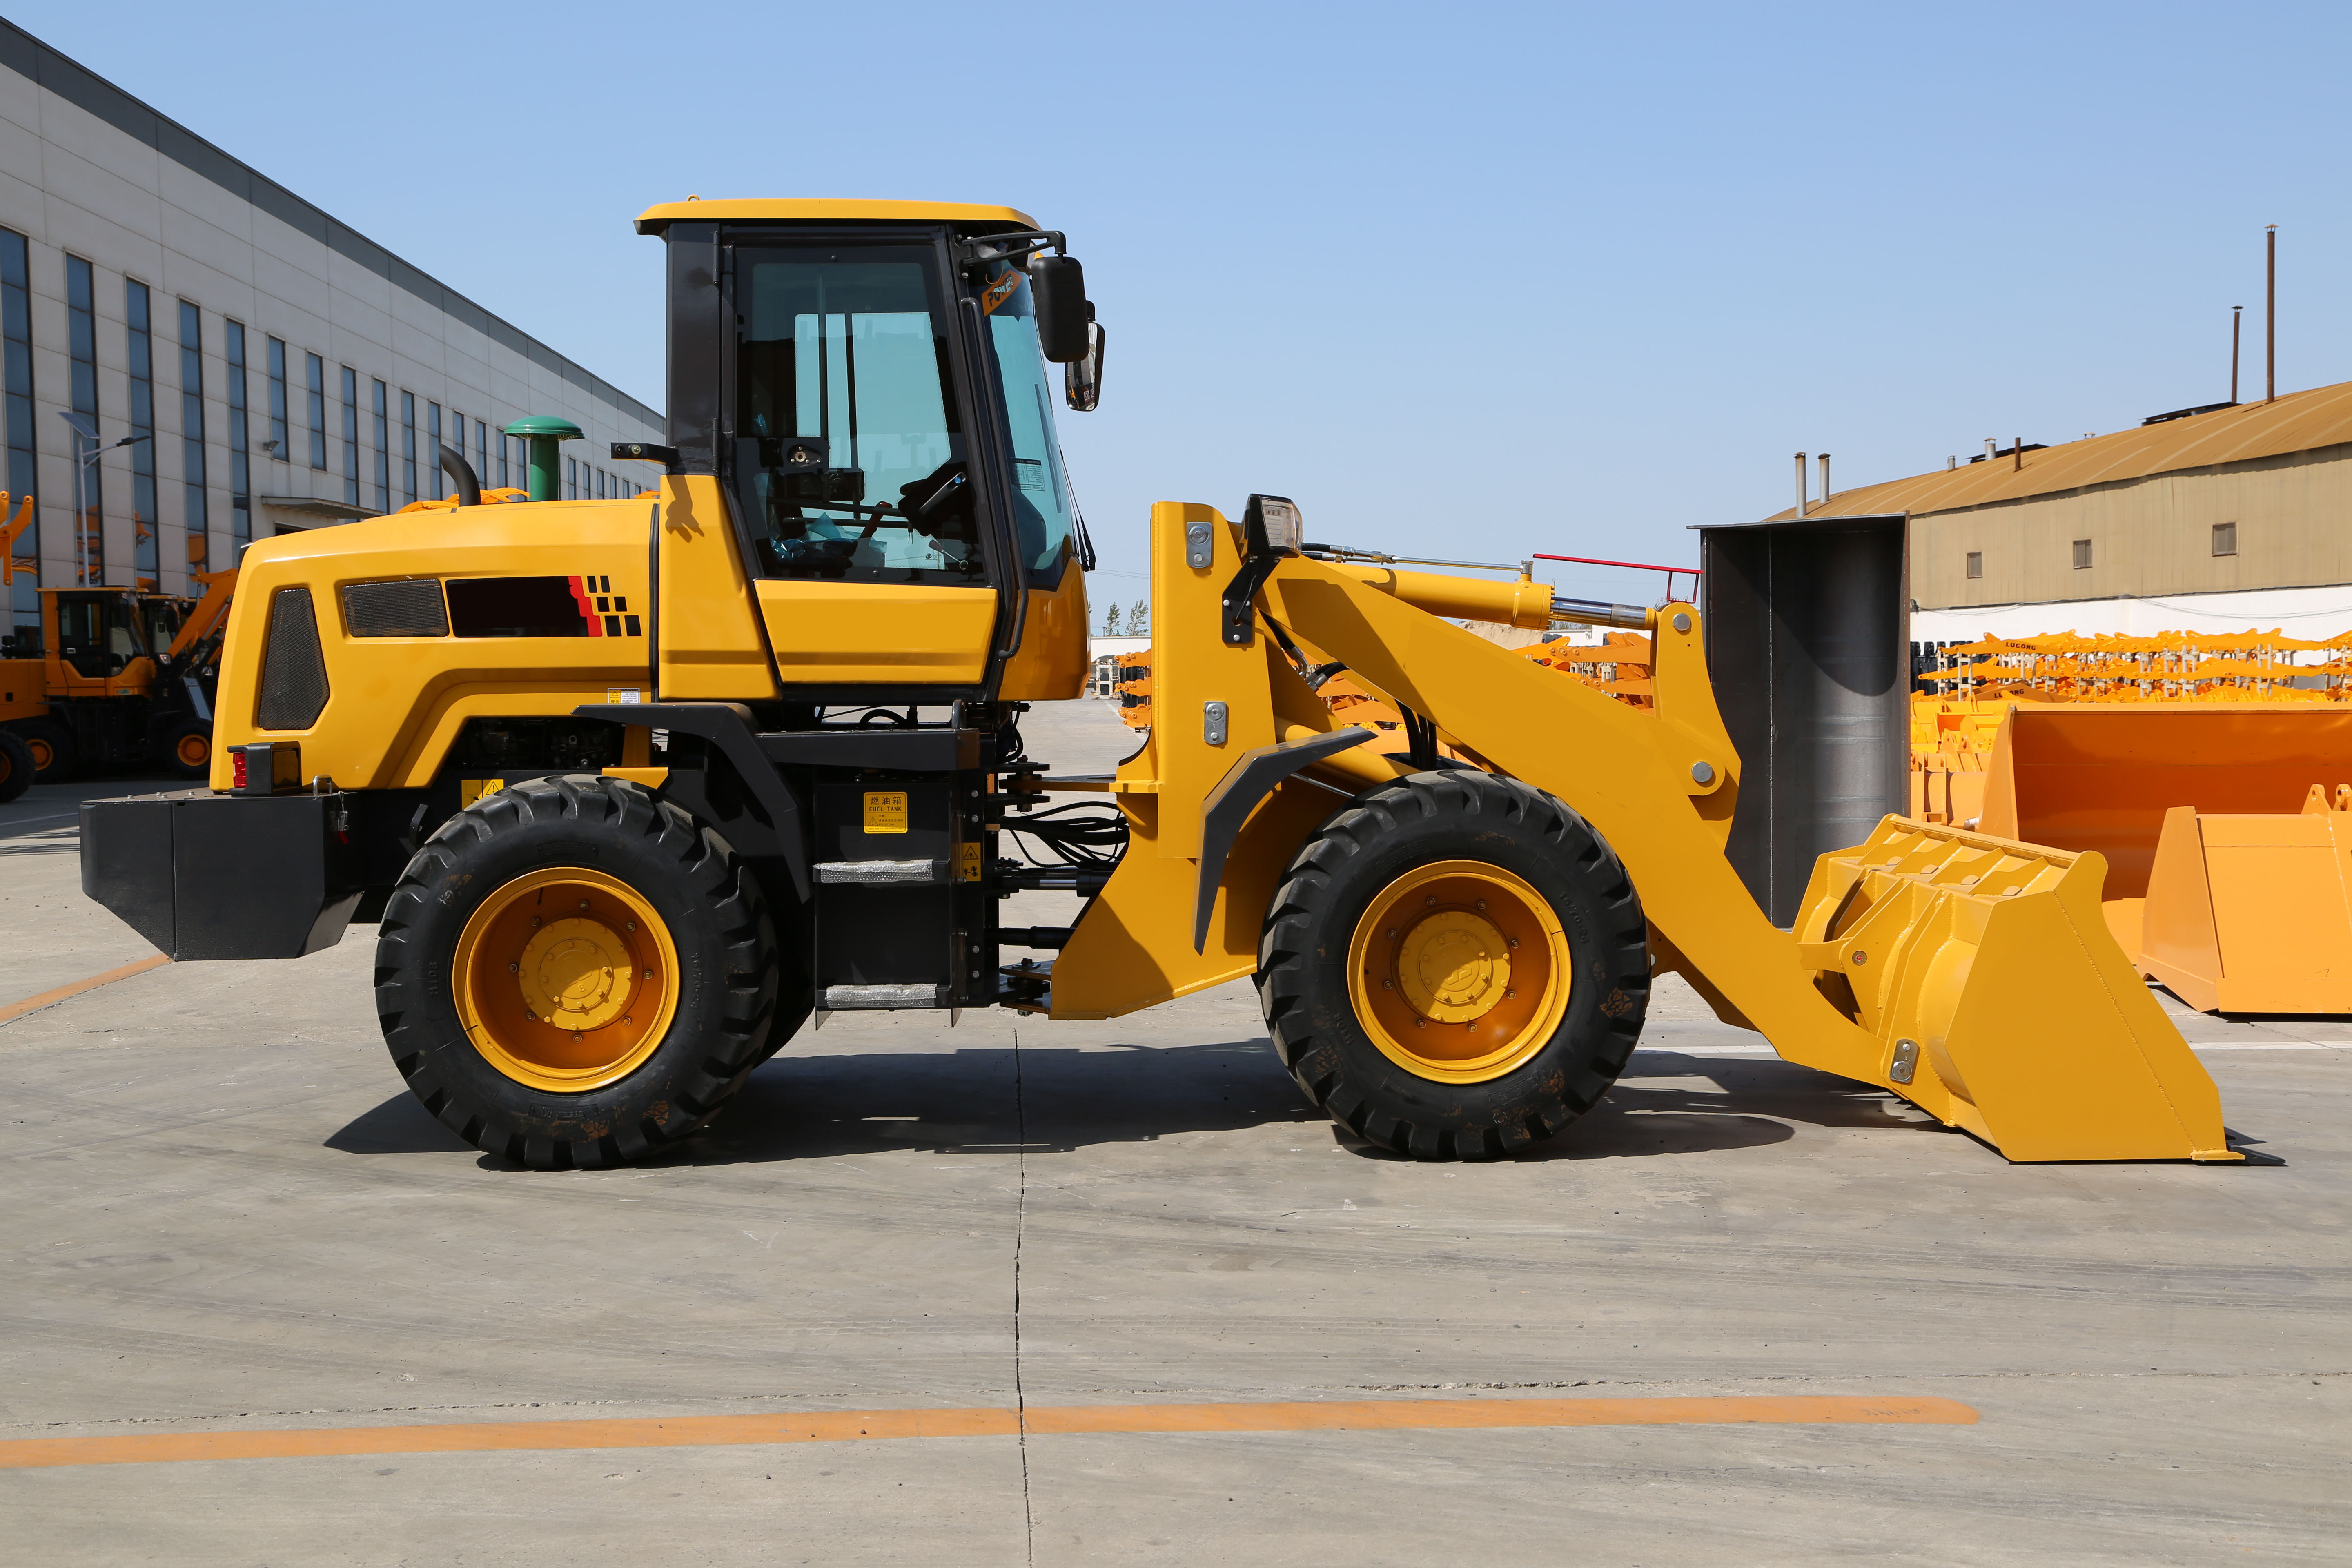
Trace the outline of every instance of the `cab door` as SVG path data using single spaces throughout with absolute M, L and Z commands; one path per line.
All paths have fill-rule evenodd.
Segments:
M 944 701 L 984 684 L 1000 601 L 985 542 L 986 504 L 953 367 L 961 360 L 938 237 L 928 235 L 737 244 L 730 273 L 734 317 L 732 428 L 721 460 L 749 546 L 755 593 L 785 695 L 823 700 Z

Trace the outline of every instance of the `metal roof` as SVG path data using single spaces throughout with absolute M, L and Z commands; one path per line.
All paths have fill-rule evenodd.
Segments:
M 657 233 L 673 222 L 860 222 L 890 221 L 937 223 L 1034 229 L 1038 226 L 1031 217 L 1011 207 L 964 204 L 884 200 L 776 199 L 705 200 L 692 197 L 686 201 L 658 204 L 635 219 L 638 233 Z
M 1808 516 L 1944 512 L 2144 478 L 2163 473 L 2285 455 L 2352 442 L 2352 381 L 2280 395 L 2274 403 L 2252 403 L 2024 452 L 2021 468 L 2009 455 L 1837 493 L 1808 511 Z M 1790 507 L 1764 521 L 1793 521 L 1796 510 Z

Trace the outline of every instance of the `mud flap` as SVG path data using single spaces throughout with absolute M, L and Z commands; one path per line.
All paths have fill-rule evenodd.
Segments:
M 1799 955 L 1830 1000 L 1878 1039 L 1885 1084 L 1946 1123 L 1973 1133 L 2015 1162 L 2179 1159 L 2212 1162 L 2242 1160 L 2226 1145 L 2216 1087 L 2125 955 L 2101 914 L 2105 859 L 1891 816 L 1860 847 L 1822 856 L 1815 865 L 1795 927 Z

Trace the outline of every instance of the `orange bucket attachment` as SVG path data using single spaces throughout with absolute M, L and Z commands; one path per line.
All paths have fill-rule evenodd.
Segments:
M 2103 858 L 1890 816 L 1864 845 L 1819 858 L 1795 930 L 1800 957 L 1825 995 L 1880 1042 L 1885 1081 L 1944 1123 L 1975 1133 L 2013 1162 L 2242 1158 L 2227 1147 L 2215 1086 L 2123 952 L 2100 914 Z
M 2298 814 L 2208 814 L 2184 805 L 2166 813 L 2147 888 L 2138 962 L 2140 969 L 2200 1011 L 2352 1014 L 2352 786 L 2339 785 L 2333 794 L 2313 784 Z

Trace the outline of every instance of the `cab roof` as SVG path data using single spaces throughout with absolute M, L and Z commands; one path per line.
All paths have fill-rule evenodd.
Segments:
M 661 234 L 672 222 L 740 223 L 903 222 L 951 224 L 979 231 L 1012 227 L 1036 229 L 1035 220 L 1008 206 L 950 203 L 882 200 L 787 199 L 714 200 L 688 197 L 686 201 L 659 204 L 646 210 L 635 222 L 639 234 Z

